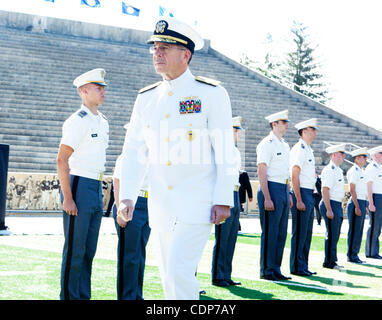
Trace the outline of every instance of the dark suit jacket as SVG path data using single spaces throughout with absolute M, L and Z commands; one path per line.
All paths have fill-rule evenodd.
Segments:
M 239 181 L 240 185 L 239 192 L 240 203 L 245 203 L 246 201 L 246 191 L 248 194 L 248 198 L 253 198 L 252 188 L 250 182 L 248 174 L 245 171 L 241 173 L 239 177 Z

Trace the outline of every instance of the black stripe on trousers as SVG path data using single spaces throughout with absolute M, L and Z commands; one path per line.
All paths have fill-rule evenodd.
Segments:
M 217 267 L 219 254 L 220 248 L 221 229 L 221 225 L 219 224 L 216 229 L 216 236 L 215 234 L 216 240 L 215 258 L 214 265 L 213 281 L 214 280 L 218 280 L 216 279 L 217 275 Z
M 331 258 L 331 253 L 332 237 L 332 219 L 329 219 L 328 217 L 328 245 L 327 254 L 328 260 L 330 264 L 332 263 Z
M 267 268 L 267 260 L 268 242 L 268 233 L 269 215 L 269 211 L 265 211 L 264 220 L 264 227 L 265 231 L 264 238 L 264 246 L 263 251 L 264 249 L 263 258 L 263 264 L 264 274 L 265 276 L 265 271 Z
M 352 254 L 354 238 L 355 226 L 356 215 L 355 212 L 355 205 L 354 208 L 351 213 L 353 217 L 352 220 L 351 236 L 349 250 L 350 257 L 348 258 L 351 258 L 351 254 Z
M 74 215 L 70 215 L 69 227 L 68 232 L 68 247 L 64 278 L 64 299 L 66 300 L 70 300 L 69 293 L 69 276 L 71 264 L 72 256 L 73 245 L 74 229 L 75 216 Z M 72 197 L 74 202 L 76 202 L 76 196 L 78 184 L 79 176 L 74 176 L 72 186 Z
M 295 251 L 296 249 L 295 256 L 295 272 L 301 271 L 298 267 L 298 255 L 299 245 L 301 222 L 301 211 L 297 210 L 296 211 L 296 216 L 297 214 L 296 221 L 296 235 L 297 233 L 296 242 L 296 246 Z
M 125 241 L 125 230 L 126 228 L 119 227 L 119 251 L 118 272 L 118 297 L 117 295 L 118 300 L 122 300 L 123 292 L 123 285 L 124 279 L 123 275 L 124 267 L 124 261 Z

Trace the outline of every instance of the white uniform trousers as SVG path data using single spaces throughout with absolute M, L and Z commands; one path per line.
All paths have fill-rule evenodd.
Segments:
M 204 248 L 208 240 L 212 228 L 212 224 L 188 224 L 180 222 L 176 222 L 171 230 L 163 231 L 152 229 L 152 235 L 155 240 L 160 272 L 165 299 L 170 300 L 199 300 L 199 283 L 196 277 L 197 266 L 202 256 Z

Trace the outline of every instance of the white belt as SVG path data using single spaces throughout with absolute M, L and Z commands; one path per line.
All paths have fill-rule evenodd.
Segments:
M 148 197 L 148 191 L 144 190 L 140 190 L 139 194 L 138 195 L 138 196 L 146 198 Z
M 83 177 L 100 181 L 102 181 L 103 177 L 103 172 L 97 173 L 81 170 L 72 170 L 71 168 L 70 173 L 70 174 L 79 176 Z

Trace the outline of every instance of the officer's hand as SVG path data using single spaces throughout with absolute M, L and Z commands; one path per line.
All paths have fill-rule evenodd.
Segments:
M 117 215 L 116 220 L 116 221 L 120 227 L 125 228 L 127 223 L 126 222 L 126 221 L 122 219 L 122 217 Z
M 270 198 L 269 200 L 265 200 L 264 202 L 264 206 L 266 211 L 273 211 L 275 210 L 273 202 Z
M 375 208 L 374 204 L 369 204 L 368 208 L 369 206 L 369 209 L 370 212 L 375 212 L 376 210 L 376 206 Z
M 249 198 L 249 201 L 252 202 L 253 200 L 253 198 Z
M 64 199 L 63 204 L 63 211 L 70 215 L 72 215 L 77 216 L 78 212 L 78 211 L 77 207 L 73 199 Z
M 133 201 L 129 199 L 125 199 L 121 201 L 120 202 L 119 207 L 117 212 L 117 216 L 120 216 L 121 219 L 126 222 L 130 221 L 133 217 L 134 205 Z
M 361 212 L 360 208 L 355 208 L 355 213 L 357 216 L 361 216 L 362 213 Z
M 297 209 L 300 211 L 305 211 L 306 209 L 305 204 L 301 201 L 297 201 L 296 204 Z
M 328 219 L 333 219 L 334 217 L 334 215 L 332 211 L 328 211 L 327 210 L 326 215 Z
M 218 225 L 225 222 L 226 219 L 230 217 L 230 208 L 229 206 L 221 205 L 215 205 L 212 207 L 211 218 L 211 222 L 214 224 Z

